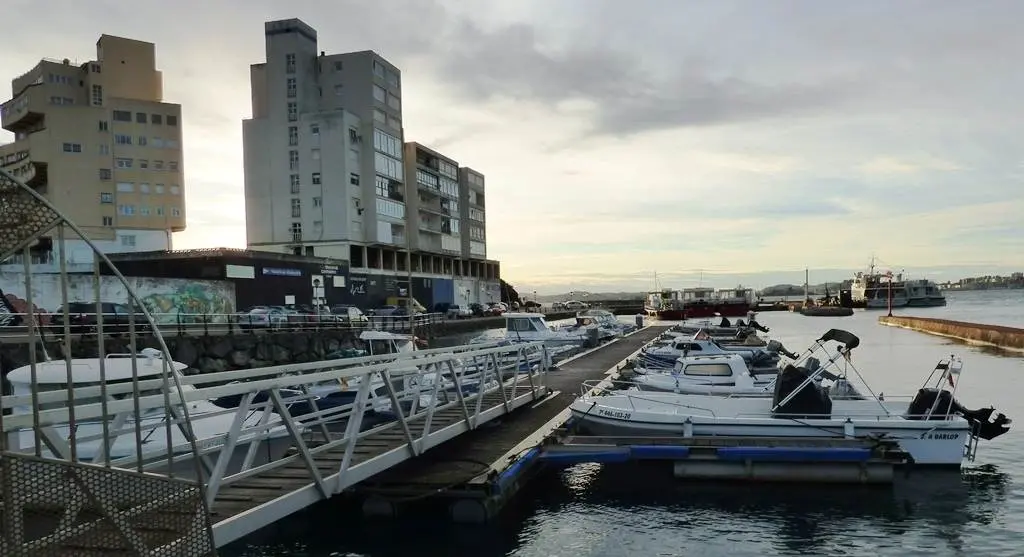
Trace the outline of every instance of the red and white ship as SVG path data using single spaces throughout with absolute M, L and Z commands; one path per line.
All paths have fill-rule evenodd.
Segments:
M 647 314 L 666 320 L 679 320 L 695 318 L 706 318 L 718 316 L 729 317 L 744 317 L 754 308 L 754 290 L 740 286 L 733 289 L 727 289 L 716 292 L 713 288 L 690 288 L 677 291 L 666 289 L 648 294 L 645 306 Z

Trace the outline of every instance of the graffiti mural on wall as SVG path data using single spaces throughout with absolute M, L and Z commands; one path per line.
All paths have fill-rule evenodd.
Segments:
M 206 318 L 211 322 L 226 322 L 229 315 L 235 312 L 235 293 L 233 283 L 225 281 L 207 281 L 197 280 L 129 277 L 127 281 L 145 306 L 160 324 L 170 324 L 180 322 L 196 322 Z M 43 325 L 50 321 L 47 314 L 60 311 L 62 303 L 60 274 L 39 274 L 32 277 L 32 294 L 34 310 Z M 0 273 L 0 289 L 16 313 L 28 313 L 24 275 L 19 273 Z M 94 304 L 97 298 L 92 275 L 68 275 L 67 298 L 69 302 L 84 302 Z M 122 283 L 114 277 L 103 276 L 100 281 L 99 298 L 101 302 L 128 304 L 128 291 Z

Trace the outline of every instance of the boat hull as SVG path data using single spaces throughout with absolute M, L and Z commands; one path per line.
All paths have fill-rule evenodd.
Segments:
M 884 427 L 868 422 L 853 421 L 857 436 L 884 436 L 897 440 L 901 448 L 913 457 L 915 465 L 938 466 L 961 466 L 964 454 L 964 448 L 968 438 L 967 426 L 953 428 L 948 426 L 948 422 L 927 422 L 934 427 L 923 439 L 924 428 L 910 428 Z M 790 437 L 843 438 L 843 424 L 832 420 L 802 420 L 798 423 L 779 419 L 775 421 L 782 423 L 742 423 L 738 420 L 720 419 L 716 424 L 692 416 L 692 437 Z M 578 431 L 584 435 L 633 437 L 642 436 L 684 436 L 684 416 L 679 416 L 676 423 L 656 422 L 643 422 L 588 413 L 573 408 L 572 412 Z

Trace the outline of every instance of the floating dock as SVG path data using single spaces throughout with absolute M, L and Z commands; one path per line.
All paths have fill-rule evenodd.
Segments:
M 484 428 L 459 437 L 414 460 L 402 464 L 366 480 L 352 489 L 363 498 L 363 513 L 374 516 L 394 516 L 404 503 L 431 497 L 451 498 L 449 509 L 452 519 L 458 522 L 483 522 L 496 515 L 504 505 L 537 470 L 539 462 L 531 456 L 531 451 L 567 420 L 569 405 L 574 399 L 582 382 L 603 378 L 618 365 L 668 329 L 668 325 L 647 327 L 558 364 L 558 370 L 547 373 L 545 380 L 551 391 L 548 396 L 504 417 L 494 427 Z
M 588 462 L 615 463 L 642 460 L 666 461 L 672 465 L 675 477 L 683 479 L 713 479 L 739 481 L 813 482 L 873 484 L 893 482 L 894 468 L 907 462 L 907 456 L 894 441 L 881 442 L 853 439 L 734 437 L 599 437 L 567 435 L 553 438 L 551 443 L 538 450 L 534 457 L 547 464 L 562 466 Z

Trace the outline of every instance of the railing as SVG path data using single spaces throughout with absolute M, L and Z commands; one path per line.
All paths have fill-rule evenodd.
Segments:
M 275 314 L 269 315 L 210 313 L 150 313 L 164 336 L 250 334 L 273 332 L 309 332 L 333 330 L 352 331 L 374 330 L 393 332 L 411 332 L 427 330 L 446 321 L 445 313 L 431 313 L 411 315 L 368 315 L 352 320 L 345 316 L 329 314 Z M 0 339 L 21 337 L 27 335 L 28 313 L 0 313 Z M 98 329 L 97 313 L 83 313 L 69 312 L 69 330 L 73 335 L 95 334 Z M 48 332 L 57 335 L 63 334 L 63 313 L 39 312 L 33 315 L 38 328 L 37 333 L 45 337 Z M 129 329 L 129 315 L 125 313 L 105 313 L 102 320 L 104 334 L 116 334 L 127 333 Z M 142 313 L 136 315 L 134 328 L 140 333 L 149 331 Z
M 543 397 L 547 355 L 543 343 L 479 345 L 179 377 L 181 394 L 168 381 L 168 364 L 158 357 L 128 358 L 132 369 L 129 382 L 104 381 L 51 391 L 37 388 L 45 378 L 33 370 L 30 390 L 16 384 L 14 394 L 1 398 L 0 429 L 9 451 L 57 461 L 154 474 L 203 485 L 206 513 L 218 510 L 217 505 L 238 506 L 239 496 L 230 494 L 232 487 L 271 472 L 302 480 L 304 488 L 276 493 L 271 497 L 295 497 L 278 518 L 314 501 L 331 497 L 349 486 L 527 402 Z M 56 516 L 82 503 L 76 499 L 73 474 L 24 494 L 13 494 L 12 505 L 43 507 Z M 225 517 L 214 531 L 218 546 L 276 520 L 272 514 L 249 514 L 242 518 Z M 120 514 L 135 516 L 155 503 L 142 495 L 113 491 L 97 495 L 103 503 L 115 506 Z M 44 549 L 53 539 L 32 542 L 15 536 L 4 555 Z M 379 436 L 373 443 L 359 443 L 386 430 L 400 433 L 388 437 L 394 445 L 382 448 Z M 114 375 L 119 357 L 102 360 Z M 187 405 L 188 419 L 176 410 Z M 82 527 L 100 527 L 101 519 Z M 193 441 L 198 452 L 189 452 Z

